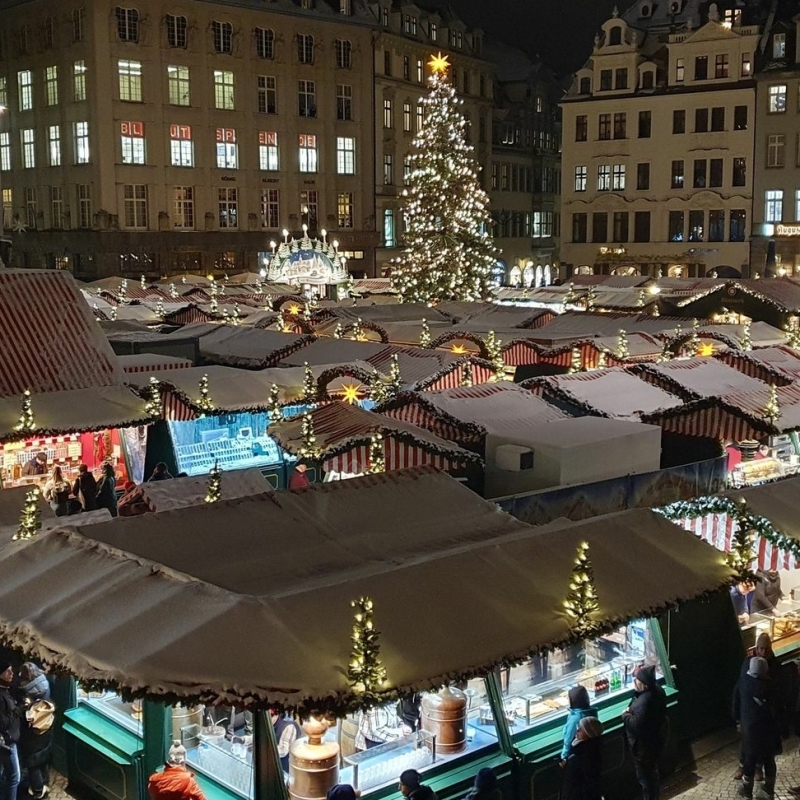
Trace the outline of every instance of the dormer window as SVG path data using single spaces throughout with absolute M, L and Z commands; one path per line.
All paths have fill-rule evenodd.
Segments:
M 438 28 L 436 22 L 429 22 L 429 37 L 432 42 L 438 42 Z
M 742 13 L 741 9 L 725 9 L 723 15 L 723 23 L 726 27 L 741 26 L 741 17 Z
M 641 89 L 653 89 L 655 81 L 654 80 L 654 70 L 648 70 L 643 72 L 641 76 Z
M 620 45 L 622 42 L 622 30 L 621 26 L 615 26 L 610 29 L 609 34 L 609 45 Z
M 786 51 L 786 33 L 777 33 L 773 35 L 772 42 L 772 57 L 776 59 L 781 59 L 785 57 Z
M 381 23 L 383 27 L 388 28 L 389 26 L 389 9 L 385 6 L 381 6 Z
M 404 33 L 411 35 L 416 35 L 417 31 L 417 17 L 410 15 L 404 15 Z
M 650 18 L 652 15 L 652 6 L 649 2 L 645 2 L 640 5 L 639 11 L 639 16 L 642 18 Z
M 682 10 L 683 4 L 683 0 L 670 0 L 669 7 L 669 11 L 670 15 L 675 15 L 679 14 Z
M 581 77 L 579 83 L 579 93 L 582 94 L 587 95 L 591 94 L 591 77 Z
M 463 35 L 461 31 L 450 29 L 450 46 L 454 48 L 462 48 L 463 44 Z

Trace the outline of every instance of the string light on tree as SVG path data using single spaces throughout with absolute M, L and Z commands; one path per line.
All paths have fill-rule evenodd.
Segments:
M 785 337 L 787 346 L 793 349 L 800 349 L 800 324 L 798 324 L 798 316 L 792 316 L 789 321 L 788 325 L 784 327 Z
M 141 289 L 145 290 L 147 287 L 145 276 L 143 273 L 140 277 L 140 285 Z
M 116 321 L 117 319 L 117 307 L 113 304 L 110 309 L 110 320 L 112 321 Z
M 396 353 L 391 356 L 389 375 L 389 385 L 388 389 L 391 396 L 393 397 L 400 393 L 403 385 L 399 361 L 399 357 Z
M 16 533 L 12 537 L 13 540 L 27 540 L 33 538 L 41 528 L 41 510 L 39 504 L 39 488 L 35 486 L 26 492 L 23 508 L 20 518 L 19 526 Z
M 218 460 L 215 460 L 214 466 L 210 469 L 209 476 L 208 489 L 204 501 L 208 504 L 218 502 L 221 498 L 221 479 L 222 471 L 218 464 Z
M 768 398 L 762 412 L 764 418 L 774 423 L 781 415 L 781 411 L 778 398 L 777 391 L 775 385 L 770 385 Z
M 305 404 L 314 404 L 317 397 L 317 387 L 312 370 L 308 362 L 304 362 L 303 391 L 302 397 Z
M 621 361 L 627 359 L 629 356 L 629 350 L 627 334 L 624 329 L 620 329 L 614 356 Z
M 589 542 L 583 541 L 578 546 L 568 593 L 563 605 L 572 627 L 578 635 L 586 637 L 592 633 L 596 626 L 593 617 L 599 607 L 596 589 L 594 583 L 594 577 L 593 568 L 589 552 Z
M 125 301 L 127 295 L 128 285 L 127 279 L 123 278 L 120 284 L 118 291 L 118 298 L 121 302 Z
M 157 300 L 156 309 L 156 315 L 163 319 L 165 315 L 165 310 L 163 302 L 160 296 Z
M 30 389 L 25 389 L 22 395 L 20 416 L 17 423 L 14 427 L 14 430 L 21 433 L 27 433 L 35 430 L 35 421 L 32 406 L 32 397 Z
M 333 333 L 333 339 L 343 339 L 344 330 L 342 325 L 339 321 L 336 326 Z
M 384 439 L 383 435 L 379 430 L 372 434 L 370 443 L 369 462 L 368 473 L 373 474 L 382 473 L 386 471 L 386 465 L 384 451 Z
M 348 679 L 352 688 L 361 694 L 370 695 L 378 692 L 388 676 L 380 658 L 379 631 L 373 626 L 374 606 L 371 598 L 363 596 L 351 602 L 351 608 L 355 609 L 351 640 L 351 654 L 347 672 Z
M 283 416 L 281 407 L 279 390 L 277 384 L 272 383 L 268 399 L 268 417 L 271 422 L 280 422 Z
M 583 369 L 581 353 L 580 348 L 574 347 L 571 350 L 571 360 L 568 372 L 570 374 L 581 372 Z
M 386 386 L 383 380 L 377 370 L 373 370 L 370 376 L 368 388 L 369 397 L 377 406 L 389 399 L 389 394 Z
M 204 374 L 199 381 L 199 394 L 198 406 L 201 410 L 206 411 L 213 410 L 214 406 L 210 396 L 209 385 L 209 379 L 207 374 Z
M 574 303 L 576 298 L 576 294 L 574 284 L 575 283 L 571 281 L 568 286 L 568 289 L 564 297 L 563 305 L 566 306 Z
M 590 284 L 587 291 L 586 300 L 586 310 L 590 311 L 594 310 L 596 302 L 596 291 L 594 285 Z
M 153 418 L 160 418 L 162 409 L 162 402 L 160 392 L 160 383 L 155 377 L 151 377 L 147 389 L 147 394 L 145 406 L 145 412 L 148 417 Z
M 460 386 L 465 388 L 473 386 L 472 367 L 471 363 L 468 358 L 463 361 L 461 380 L 460 378 Z
M 362 325 L 363 323 L 361 318 L 359 316 L 356 321 L 352 328 L 351 335 L 351 339 L 358 341 L 364 341 L 365 337 L 363 332 Z
M 751 319 L 744 320 L 742 335 L 740 343 L 741 350 L 746 351 L 752 350 L 751 327 Z
M 492 364 L 494 372 L 494 379 L 498 381 L 504 379 L 505 375 L 505 365 L 502 353 L 502 340 L 498 339 L 493 331 L 489 331 L 485 342 L 488 358 Z
M 497 261 L 498 254 L 489 232 L 488 196 L 481 186 L 472 148 L 466 141 L 463 105 L 448 77 L 448 58 L 440 53 L 430 59 L 429 94 L 422 99 L 424 123 L 415 136 L 409 158 L 411 167 L 407 185 L 403 192 L 403 212 L 406 225 L 405 247 L 392 266 L 392 282 L 403 302 L 426 302 L 448 300 L 470 301 L 488 298 L 491 294 L 491 271 Z
M 687 345 L 687 352 L 690 357 L 697 357 L 700 353 L 701 342 L 699 335 L 699 321 L 696 317 L 693 321 L 692 333 Z
M 178 299 L 178 293 L 177 286 L 172 281 L 169 285 L 169 294 L 172 299 Z
M 430 348 L 431 342 L 430 327 L 425 318 L 422 318 L 422 324 L 419 339 L 419 346 L 422 348 Z
M 302 441 L 299 450 L 299 457 L 309 459 L 315 460 L 319 453 L 317 446 L 312 416 L 310 412 L 306 412 L 303 416 L 301 428 Z

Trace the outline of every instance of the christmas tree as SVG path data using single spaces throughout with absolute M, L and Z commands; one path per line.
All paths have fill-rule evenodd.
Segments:
M 571 350 L 571 362 L 568 371 L 569 375 L 583 371 L 581 353 L 580 348 L 573 347 Z
M 502 353 L 502 340 L 496 337 L 494 331 L 489 331 L 485 342 L 488 358 L 492 363 L 495 375 L 494 379 L 498 381 L 505 379 L 505 366 Z
M 618 360 L 626 360 L 629 356 L 629 352 L 627 334 L 624 329 L 620 329 L 615 355 Z
M 400 368 L 398 355 L 396 353 L 392 355 L 389 373 L 389 392 L 392 397 L 396 396 L 402 389 L 402 378 Z
M 160 418 L 162 410 L 162 404 L 160 392 L 160 383 L 155 377 L 151 377 L 146 392 L 145 412 L 149 417 L 156 418 Z
M 348 666 L 347 674 L 351 685 L 356 691 L 370 695 L 378 690 L 386 679 L 386 670 L 380 659 L 379 631 L 373 625 L 373 600 L 368 597 L 361 597 L 351 602 L 351 607 L 355 609 L 354 622 L 351 638 L 352 644 L 350 662 Z
M 302 434 L 302 441 L 299 453 L 299 457 L 313 460 L 319 455 L 313 423 L 313 419 L 310 413 L 307 412 L 303 415 L 301 432 Z
M 31 391 L 27 388 L 23 393 L 22 397 L 21 412 L 17 423 L 13 429 L 18 432 L 32 432 L 35 428 L 35 422 L 32 408 Z
M 469 387 L 473 386 L 472 369 L 471 362 L 466 358 L 463 363 L 463 368 L 460 383 L 460 387 Z
M 41 528 L 41 522 L 40 518 L 41 512 L 38 502 L 39 496 L 39 491 L 36 486 L 26 493 L 23 509 L 20 519 L 20 523 L 17 531 L 12 538 L 14 540 L 24 540 L 33 538 Z
M 572 571 L 572 576 L 567 597 L 564 601 L 564 608 L 576 633 L 583 636 L 589 635 L 593 630 L 595 626 L 592 616 L 598 609 L 597 593 L 594 584 L 593 569 L 589 552 L 589 543 L 584 541 L 579 544 L 576 557 Z
M 389 399 L 389 393 L 386 386 L 377 370 L 373 370 L 370 376 L 368 390 L 369 388 L 369 397 L 377 406 Z
M 741 351 L 749 351 L 752 349 L 751 328 L 751 322 L 748 318 L 743 324 L 742 336 L 740 342 Z
M 385 472 L 386 468 L 383 443 L 383 435 L 377 430 L 371 437 L 368 472 L 373 474 Z
M 213 503 L 219 501 L 221 498 L 221 478 L 222 470 L 219 468 L 218 461 L 216 461 L 209 473 L 209 480 L 207 493 L 204 499 L 206 503 Z
M 419 346 L 422 348 L 429 348 L 431 343 L 430 329 L 426 319 L 423 317 L 419 340 Z
M 423 99 L 424 123 L 414 140 L 410 157 L 411 169 L 407 187 L 404 191 L 405 248 L 393 264 L 392 281 L 404 302 L 426 302 L 448 300 L 469 301 L 488 298 L 491 294 L 490 275 L 498 255 L 489 233 L 488 197 L 480 184 L 471 146 L 465 140 L 465 122 L 462 105 L 448 76 L 447 57 L 440 54 L 430 59 L 429 95 Z
M 781 412 L 776 387 L 771 384 L 767 401 L 763 409 L 763 415 L 768 421 L 773 422 L 781 416 Z
M 213 404 L 210 397 L 209 386 L 209 379 L 207 374 L 204 374 L 199 382 L 199 388 L 200 394 L 198 402 L 198 407 L 204 411 L 208 411 L 213 409 Z
M 307 404 L 314 404 L 317 397 L 317 386 L 310 366 L 308 362 L 304 362 L 303 391 L 303 402 Z
M 279 390 L 277 385 L 274 382 L 271 387 L 268 402 L 268 415 L 270 422 L 277 422 L 281 421 L 283 415 L 281 410 Z

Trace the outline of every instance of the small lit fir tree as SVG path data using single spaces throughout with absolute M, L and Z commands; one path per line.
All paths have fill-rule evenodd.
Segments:
M 209 472 L 209 477 L 207 493 L 203 501 L 208 504 L 217 502 L 221 499 L 222 493 L 221 478 L 222 472 L 217 460 Z
M 800 349 L 800 324 L 798 324 L 798 316 L 792 316 L 789 321 L 788 325 L 784 327 L 785 337 L 787 346 L 793 349 Z
M 145 412 L 149 418 L 157 418 L 161 416 L 162 406 L 162 401 L 160 391 L 160 383 L 155 377 L 151 377 L 146 390 Z
M 25 389 L 22 395 L 21 410 L 17 423 L 14 427 L 15 432 L 26 433 L 31 432 L 35 430 L 35 421 L 32 406 L 32 398 L 30 389 Z
M 473 386 L 472 365 L 468 358 L 463 361 L 462 372 L 460 382 L 460 386 L 465 388 Z
M 392 265 L 392 282 L 403 302 L 425 302 L 449 300 L 470 301 L 488 298 L 491 294 L 491 271 L 499 256 L 489 232 L 488 196 L 481 186 L 471 147 L 466 141 L 463 101 L 456 97 L 455 89 L 448 77 L 448 58 L 439 54 L 430 59 L 429 94 L 423 98 L 424 122 L 413 141 L 410 157 L 411 171 L 404 192 L 405 249 Z
M 350 338 L 356 341 L 364 341 L 365 338 L 362 326 L 363 322 L 360 316 L 353 325 L 351 329 L 351 336 Z
M 336 326 L 333 333 L 333 339 L 343 339 L 344 330 L 340 321 Z
M 110 320 L 112 321 L 116 321 L 117 319 L 117 306 L 113 305 L 112 305 L 110 309 Z
M 594 310 L 596 302 L 596 291 L 594 285 L 590 284 L 588 288 L 587 294 L 585 299 L 586 305 L 586 310 L 590 311 Z
M 39 491 L 38 487 L 32 487 L 26 494 L 23 509 L 20 518 L 19 526 L 16 533 L 12 538 L 14 540 L 25 540 L 33 538 L 41 528 L 41 511 L 39 505 Z
M 178 293 L 177 286 L 172 281 L 169 285 L 169 294 L 172 299 L 178 299 Z
M 571 360 L 568 372 L 570 374 L 581 372 L 583 368 L 580 348 L 573 347 L 571 350 Z
M 317 458 L 319 454 L 314 428 L 312 416 L 310 412 L 306 412 L 303 416 L 301 430 L 302 440 L 298 455 L 302 458 L 313 460 Z
M 125 301 L 127 295 L 128 285 L 127 279 L 123 278 L 120 284 L 118 291 L 118 299 L 123 302 Z
M 620 329 L 615 352 L 615 356 L 618 360 L 622 361 L 628 358 L 630 354 L 629 350 L 627 333 L 624 329 Z
M 695 318 L 693 321 L 692 332 L 690 337 L 686 345 L 686 352 L 689 357 L 699 357 L 701 344 L 699 333 L 700 328 L 699 324 L 699 320 Z
M 273 383 L 271 387 L 268 399 L 268 417 L 271 422 L 280 422 L 283 416 L 280 401 L 280 394 L 277 384 Z
M 201 410 L 206 411 L 213 410 L 214 406 L 210 396 L 209 383 L 209 379 L 207 374 L 204 374 L 199 381 L 199 395 L 198 406 Z
M 143 273 L 140 277 L 140 286 L 143 290 L 147 288 L 146 279 L 144 274 Z M 126 283 L 126 287 L 127 289 L 127 285 Z
M 485 342 L 488 358 L 491 362 L 493 367 L 495 380 L 499 381 L 504 379 L 505 375 L 505 365 L 502 353 L 502 340 L 498 339 L 493 331 L 489 331 Z
M 373 620 L 374 608 L 372 599 L 368 597 L 362 597 L 351 602 L 351 607 L 355 610 L 353 627 L 351 637 L 351 654 L 347 672 L 348 679 L 353 689 L 359 693 L 369 695 L 377 692 L 385 681 L 387 674 L 380 657 L 379 631 L 375 628 Z
M 388 389 L 389 393 L 393 398 L 401 392 L 403 384 L 399 361 L 399 357 L 395 352 L 391 358 L 389 373 L 389 385 Z
M 376 431 L 371 436 L 369 456 L 369 465 L 368 472 L 372 474 L 382 473 L 386 471 L 386 465 L 384 451 L 384 439 L 383 435 L 380 431 Z
M 758 580 L 752 569 L 753 562 L 755 557 L 754 546 L 755 534 L 749 522 L 749 514 L 744 500 L 743 499 L 736 517 L 736 522 L 731 539 L 731 549 L 726 555 L 727 564 L 735 572 L 736 580 L 740 582 Z
M 769 393 L 767 401 L 762 411 L 763 417 L 772 423 L 781 416 L 781 411 L 776 388 L 773 384 L 769 389 Z
M 309 404 L 315 404 L 317 397 L 317 385 L 311 368 L 308 362 L 304 362 L 304 370 L 302 392 L 302 398 L 304 403 Z
M 599 607 L 596 589 L 594 583 L 594 577 L 593 568 L 589 552 L 589 543 L 585 541 L 579 544 L 574 564 L 568 593 L 563 605 L 574 631 L 580 636 L 586 638 L 596 629 L 596 623 L 593 618 Z
M 159 297 L 156 304 L 156 312 L 155 312 L 158 317 L 163 319 L 165 315 L 165 308 L 163 302 L 163 300 Z
M 568 288 L 563 301 L 563 305 L 566 306 L 574 303 L 576 298 L 576 294 L 575 289 L 574 282 L 571 281 L 568 286 Z
M 740 343 L 741 350 L 746 351 L 752 350 L 751 325 L 751 321 L 748 319 L 744 321 L 742 335 Z
M 383 380 L 377 370 L 373 370 L 370 376 L 368 387 L 369 397 L 377 406 L 389 399 L 389 393 Z
M 599 351 L 596 369 L 605 369 L 607 366 L 607 353 L 604 349 Z
M 426 349 L 430 348 L 431 342 L 430 327 L 425 318 L 422 318 L 422 324 L 419 339 L 419 346 Z

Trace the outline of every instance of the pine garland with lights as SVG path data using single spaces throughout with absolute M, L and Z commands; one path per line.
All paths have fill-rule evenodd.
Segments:
M 391 360 L 389 374 L 389 385 L 388 389 L 389 393 L 392 397 L 396 396 L 402 390 L 403 384 L 399 362 L 399 357 L 396 353 L 392 355 Z
M 199 381 L 199 388 L 200 396 L 197 404 L 200 409 L 204 411 L 211 411 L 214 407 L 213 403 L 211 400 L 209 388 L 209 379 L 207 374 L 204 374 Z
M 374 612 L 374 605 L 371 598 L 363 596 L 351 602 L 351 607 L 355 610 L 353 627 L 351 637 L 352 644 L 350 661 L 347 670 L 347 674 L 351 687 L 360 693 L 369 695 L 379 691 L 387 676 L 386 670 L 380 659 L 379 631 L 375 628 L 373 620 Z
M 384 438 L 381 432 L 377 431 L 371 435 L 369 458 L 369 464 L 368 473 L 373 474 L 382 473 L 386 471 L 386 465 L 384 451 Z
M 629 351 L 627 334 L 624 329 L 620 329 L 617 344 L 615 351 L 615 357 L 621 361 L 626 359 L 630 356 Z
M 32 397 L 30 389 L 25 389 L 22 395 L 20 416 L 17 423 L 14 427 L 14 431 L 23 433 L 35 431 L 35 421 L 32 406 Z
M 568 370 L 568 374 L 574 374 L 582 371 L 583 367 L 582 363 L 581 352 L 579 348 L 571 348 L 571 359 L 570 366 Z
M 16 533 L 12 537 L 13 540 L 27 540 L 33 538 L 41 528 L 41 511 L 39 505 L 39 488 L 34 486 L 26 494 L 23 509 L 20 518 L 19 526 Z
M 311 412 L 307 412 L 303 415 L 301 433 L 302 431 L 302 442 L 299 451 L 299 456 L 303 458 L 315 460 L 319 454 Z
M 592 563 L 589 553 L 589 543 L 585 541 L 578 545 L 576 557 L 572 570 L 572 576 L 567 596 L 563 603 L 567 615 L 570 619 L 573 630 L 587 638 L 596 628 L 596 623 L 592 618 L 599 608 Z
M 411 168 L 407 188 L 403 190 L 404 218 L 407 227 L 404 237 L 405 246 L 400 256 L 393 261 L 391 279 L 403 302 L 425 302 L 449 300 L 468 301 L 487 299 L 491 294 L 491 271 L 499 257 L 490 233 L 489 200 L 480 183 L 471 145 L 466 142 L 463 104 L 447 74 L 449 63 L 440 55 L 431 59 L 428 95 L 422 99 L 424 122 L 413 141 L 410 156 Z
M 221 488 L 221 478 L 222 472 L 217 459 L 209 473 L 208 489 L 204 501 L 208 504 L 218 502 L 221 498 L 222 491 Z
M 471 363 L 467 358 L 463 363 L 462 373 L 459 386 L 467 388 L 473 386 L 472 367 Z
M 423 318 L 421 328 L 419 339 L 419 346 L 426 349 L 430 348 L 431 342 L 430 327 L 425 318 Z
M 317 397 L 317 385 L 311 368 L 308 362 L 304 362 L 304 370 L 302 392 L 302 398 L 304 403 L 309 404 L 315 404 Z
M 147 389 L 147 396 L 145 406 L 145 412 L 149 417 L 156 418 L 160 418 L 162 411 L 162 401 L 160 391 L 160 383 L 155 377 L 151 377 Z
M 280 422 L 283 416 L 281 407 L 279 390 L 277 384 L 272 383 L 268 399 L 268 417 L 271 422 Z
M 776 420 L 781 416 L 781 412 L 777 392 L 775 385 L 770 385 L 769 394 L 767 401 L 762 411 L 764 418 L 772 422 Z
M 751 322 L 749 319 L 744 321 L 743 326 L 743 330 L 740 345 L 741 350 L 746 351 L 752 350 L 751 326 Z
M 490 330 L 486 338 L 485 343 L 488 359 L 492 364 L 495 374 L 495 380 L 502 380 L 505 376 L 505 365 L 502 353 L 502 340 L 496 337 L 495 332 Z

